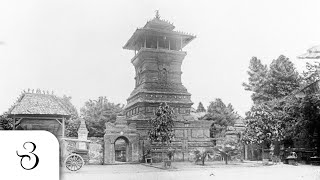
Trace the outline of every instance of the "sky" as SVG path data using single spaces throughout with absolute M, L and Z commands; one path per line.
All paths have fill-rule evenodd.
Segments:
M 134 80 L 135 72 L 130 60 L 134 56 L 134 52 L 122 48 L 137 28 L 142 27 L 155 16 L 155 10 L 159 10 L 161 18 L 173 22 L 177 30 L 194 34 L 198 37 L 183 49 L 187 53 L 182 66 L 182 82 L 190 93 L 195 109 L 200 101 L 207 107 L 210 101 L 220 98 L 227 104 L 231 103 L 237 112 L 242 115 L 249 110 L 252 104 L 250 97 L 251 93 L 244 90 L 242 83 L 248 81 L 247 71 L 251 57 L 256 56 L 266 64 L 270 64 L 272 60 L 282 55 L 288 56 L 301 73 L 307 61 L 295 58 L 312 47 L 320 44 L 320 0 L 270 0 L 266 1 L 254 0 L 231 0 L 211 1 L 199 0 L 195 1 L 181 0 L 119 0 L 115 1 L 101 0 L 48 0 L 44 1 L 20 0 L 1 0 L 0 5 L 0 114 L 9 109 L 16 101 L 23 90 L 32 89 L 39 89 L 52 92 L 59 96 L 66 95 L 72 97 L 72 102 L 79 110 L 87 100 L 105 96 L 112 102 L 125 104 L 135 84 Z

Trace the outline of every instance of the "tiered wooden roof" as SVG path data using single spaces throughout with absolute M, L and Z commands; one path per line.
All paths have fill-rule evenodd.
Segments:
M 124 46 L 123 48 L 125 49 L 132 50 L 137 50 L 137 44 L 139 40 L 144 39 L 146 35 L 157 36 L 163 36 L 168 37 L 181 38 L 182 44 L 182 48 L 184 47 L 193 40 L 196 36 L 184 32 L 178 31 L 174 31 L 175 26 L 171 23 L 165 20 L 161 19 L 157 12 L 156 17 L 146 23 L 146 25 L 142 28 L 137 28 L 133 35 L 131 37 Z
M 63 101 L 62 99 L 48 92 L 37 90 L 34 93 L 33 90 L 27 92 L 25 91 L 21 94 L 16 103 L 9 109 L 8 114 L 9 115 L 45 115 L 70 116 L 70 111 L 69 111 L 67 106 Z

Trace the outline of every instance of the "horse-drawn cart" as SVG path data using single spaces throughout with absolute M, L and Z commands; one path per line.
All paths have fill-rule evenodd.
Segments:
M 68 170 L 73 171 L 77 171 L 81 169 L 84 166 L 85 162 L 84 157 L 88 155 L 87 143 L 89 143 L 92 141 L 75 139 L 66 138 L 62 138 L 63 141 L 65 141 L 64 143 L 68 144 L 67 140 L 68 141 L 70 141 L 74 143 L 75 145 L 74 149 L 70 152 L 68 154 L 65 158 L 63 166 L 65 166 Z M 67 151 L 67 148 L 64 148 L 63 151 Z M 64 153 L 63 153 L 61 154 L 66 154 Z

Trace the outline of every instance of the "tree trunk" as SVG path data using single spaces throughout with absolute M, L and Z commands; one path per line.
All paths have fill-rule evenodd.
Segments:
M 225 157 L 225 163 L 227 166 L 228 162 L 228 156 L 227 155 L 223 156 Z
M 162 151 L 162 162 L 164 162 L 164 142 L 162 142 L 162 149 L 161 147 Z
M 202 164 L 204 167 L 205 157 L 207 156 L 203 156 L 202 159 Z

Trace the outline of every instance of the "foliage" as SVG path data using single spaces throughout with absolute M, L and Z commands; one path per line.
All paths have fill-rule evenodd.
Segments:
M 63 95 L 63 97 L 61 99 L 63 103 L 67 109 L 70 113 L 71 115 L 71 119 L 77 119 L 79 117 L 78 112 L 76 108 L 71 102 L 72 97 L 70 96 Z
M 306 65 L 306 67 L 307 71 L 304 71 L 302 74 L 304 78 L 306 84 L 310 84 L 318 80 L 320 80 L 319 74 L 320 62 L 316 62 L 313 64 L 307 62 Z
M 76 137 L 78 136 L 77 132 L 80 125 L 80 121 L 79 118 L 74 119 L 72 118 L 71 118 L 65 122 L 65 136 L 68 137 Z
M 213 121 L 213 123 L 222 127 L 232 126 L 239 117 L 239 116 L 234 110 L 231 104 L 228 104 L 228 106 L 225 105 L 221 99 L 218 98 L 214 100 L 216 101 L 211 102 L 207 109 L 207 113 L 203 119 Z
M 106 97 L 100 97 L 96 100 L 88 100 L 85 104 L 81 109 L 80 112 L 81 112 L 81 116 L 86 122 L 87 127 L 89 132 L 88 136 L 91 137 L 102 137 L 104 136 L 105 126 L 106 122 L 115 122 L 116 120 L 117 115 L 121 114 L 123 110 L 123 106 L 119 104 L 115 104 L 111 102 L 110 103 Z
M 263 103 L 254 105 L 249 112 L 246 113 L 246 127 L 243 138 L 241 139 L 247 143 L 259 143 L 257 144 L 263 143 L 270 144 L 270 143 L 275 141 L 279 141 L 283 139 L 282 124 L 282 120 L 277 118 L 277 111 L 275 110 L 275 106 L 274 102 L 270 102 L 268 103 Z
M 249 82 L 247 83 L 243 83 L 243 85 L 245 88 L 245 90 L 250 91 L 252 92 L 251 99 L 252 99 L 254 103 L 258 103 L 262 101 L 266 101 L 270 98 L 266 96 L 264 92 L 265 89 L 267 85 L 266 78 L 267 80 L 268 69 L 266 65 L 262 64 L 261 60 L 256 57 L 252 57 L 251 61 L 250 59 L 249 71 L 247 71 L 247 72 L 249 76 Z
M 214 147 L 214 151 L 218 152 L 220 155 L 224 157 L 225 163 L 226 164 L 228 164 L 228 159 L 232 156 L 233 156 L 237 155 L 241 153 L 241 146 L 239 142 L 232 140 L 226 140 L 221 144 L 217 146 Z
M 212 123 L 210 127 L 210 137 L 213 138 L 224 137 L 227 130 L 227 127 L 223 126 L 221 126 L 218 124 Z M 215 144 L 215 141 L 214 142 Z
M 268 74 L 267 80 L 266 80 L 268 84 L 267 88 L 265 92 L 271 99 L 277 98 L 281 98 L 285 97 L 289 95 L 300 86 L 301 78 L 295 68 L 293 63 L 286 57 L 282 55 L 277 58 L 277 59 L 272 61 Z
M 7 115 L 1 115 L 0 118 L 0 129 L 1 127 L 5 130 L 12 130 L 13 128 L 13 120 L 12 118 L 8 118 Z
M 201 102 L 199 102 L 196 112 L 206 112 L 206 110 Z
M 155 115 L 156 117 L 150 120 L 151 128 L 148 133 L 149 137 L 150 140 L 154 142 L 171 143 L 172 140 L 174 136 L 173 129 L 174 124 L 173 120 L 173 116 L 174 114 L 173 110 L 170 106 L 165 103 L 161 103 L 158 109 L 156 110 Z
M 249 77 L 249 83 L 243 83 L 245 90 L 253 92 L 251 97 L 254 103 L 257 104 L 269 101 L 275 98 L 282 98 L 290 94 L 291 92 L 299 87 L 301 80 L 301 78 L 295 68 L 293 63 L 286 57 L 281 55 L 276 59 L 271 62 L 269 70 L 267 66 L 262 64 L 260 60 L 255 57 L 253 57 L 250 61 L 249 69 L 248 73 Z
M 202 162 L 202 166 L 203 165 L 205 164 L 205 160 L 208 154 L 212 152 L 212 151 L 208 149 L 203 147 L 201 147 L 197 148 L 194 152 L 195 156 L 195 161 L 196 163 L 200 161 Z
M 173 121 L 174 117 L 174 112 L 172 108 L 168 105 L 165 103 L 161 103 L 157 110 L 156 109 L 155 115 L 156 117 L 150 120 L 150 124 L 151 128 L 148 132 L 148 136 L 151 141 L 154 142 L 161 142 L 162 148 L 162 161 L 163 159 L 163 149 L 164 143 L 171 143 L 171 142 L 174 137 L 174 133 L 173 129 L 174 123 Z
M 244 83 L 245 90 L 252 91 L 252 95 L 251 97 L 254 104 L 249 112 L 246 113 L 246 130 L 244 133 L 243 140 L 247 143 L 262 143 L 263 145 L 268 147 L 272 142 L 283 140 L 291 136 L 290 127 L 294 118 L 289 115 L 286 110 L 288 110 L 291 102 L 289 97 L 300 85 L 302 80 L 291 61 L 285 56 L 281 55 L 271 63 L 269 68 L 261 63 L 261 61 L 254 57 L 251 59 L 248 73 L 249 75 L 249 84 Z
M 70 113 L 71 115 L 70 119 L 68 119 L 65 123 L 65 135 L 68 137 L 76 137 L 78 136 L 77 132 L 80 124 L 78 112 L 74 105 L 71 102 L 72 97 L 64 95 L 61 99 L 63 103 L 67 109 Z
M 173 157 L 175 153 L 175 149 L 174 149 L 170 147 L 169 147 L 167 151 L 167 155 L 169 160 L 172 160 L 172 156 Z
M 298 98 L 292 98 L 286 102 L 285 109 L 286 116 L 288 117 L 285 126 L 287 135 L 286 139 L 292 139 L 295 143 L 294 145 L 298 147 L 304 147 L 309 148 L 316 147 L 320 147 L 320 141 L 313 141 L 315 132 L 319 134 L 320 132 L 320 121 L 319 123 L 320 115 L 320 94 L 316 93 L 309 93 L 304 96 L 306 97 Z

